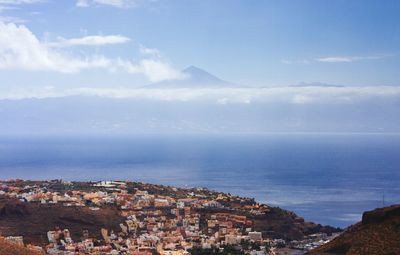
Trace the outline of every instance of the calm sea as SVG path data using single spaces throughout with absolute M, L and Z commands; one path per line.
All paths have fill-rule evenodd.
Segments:
M 121 179 L 182 186 L 200 186 L 244 196 L 254 197 L 259 201 L 278 206 L 294 211 L 308 220 L 330 225 L 344 227 L 354 223 L 359 220 L 363 211 L 395 203 L 400 203 L 400 135 L 353 135 L 283 134 L 265 135 L 148 135 L 124 137 L 38 137 L 34 138 L 20 137 L 0 137 L 0 179 L 18 178 L 29 179 L 43 179 L 88 180 Z

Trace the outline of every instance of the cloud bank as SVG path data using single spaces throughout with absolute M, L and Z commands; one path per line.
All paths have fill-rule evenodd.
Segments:
M 121 99 L 146 100 L 177 102 L 205 102 L 217 104 L 274 104 L 279 103 L 299 105 L 312 104 L 351 104 L 373 100 L 385 102 L 392 100 L 400 102 L 400 87 L 389 86 L 375 87 L 281 87 L 259 88 L 215 88 L 193 89 L 188 88 L 174 89 L 152 89 L 144 88 L 136 89 L 122 88 L 118 89 L 112 88 L 93 88 L 85 87 L 61 90 L 54 87 L 31 90 L 25 90 L 11 91 L 0 94 L 0 99 L 50 98 L 73 96 L 93 96 L 106 98 Z
M 206 132 L 216 133 L 221 132 L 247 133 L 268 132 L 356 132 L 400 133 L 400 121 L 399 117 L 400 91 L 399 87 L 338 87 L 334 88 L 316 87 L 245 88 L 197 89 L 124 89 L 102 88 L 81 88 L 62 90 L 52 87 L 40 90 L 11 91 L 7 94 L 1 93 L 0 98 L 0 104 L 2 124 L 0 130 L 2 134 L 116 134 Z

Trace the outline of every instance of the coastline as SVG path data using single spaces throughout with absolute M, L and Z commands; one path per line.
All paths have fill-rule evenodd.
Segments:
M 204 235 L 205 239 L 199 243 L 197 239 L 191 239 L 191 247 L 217 247 L 224 247 L 229 243 L 239 245 L 253 235 L 258 236 L 253 241 L 259 245 L 304 250 L 308 250 L 329 240 L 334 233 L 338 233 L 342 230 L 309 222 L 291 212 L 264 204 L 260 204 L 251 198 L 246 198 L 203 188 L 181 188 L 136 182 L 114 181 L 92 182 L 65 182 L 60 180 L 46 181 L 33 181 L 11 180 L 2 182 L 1 188 L 2 206 L 0 213 L 3 219 L 0 223 L 4 235 L 5 218 L 15 226 L 27 219 L 35 230 L 49 228 L 46 232 L 54 230 L 54 222 L 65 222 L 62 228 L 67 228 L 70 223 L 70 234 L 76 240 L 82 237 L 83 228 L 91 225 L 92 234 L 100 243 L 107 240 L 101 234 L 101 228 L 108 228 L 117 233 L 123 232 L 126 238 L 140 238 L 144 234 L 153 234 L 157 236 L 157 232 L 174 233 L 180 237 L 183 228 L 186 236 L 194 237 Z M 149 213 L 160 220 L 163 226 L 156 230 L 140 225 L 146 223 Z M 40 237 L 29 236 L 29 228 L 26 224 L 23 228 L 26 232 L 24 238 L 47 249 L 52 245 L 51 239 L 46 247 L 44 242 L 36 242 L 44 238 Z M 115 215 L 115 220 L 101 227 L 102 221 L 90 224 L 91 219 L 96 222 L 98 213 L 109 220 L 111 215 Z M 138 225 L 134 230 L 126 232 L 134 214 Z M 165 228 L 165 224 L 171 224 L 167 219 L 184 220 L 179 224 Z M 69 210 L 73 210 L 76 216 L 69 215 Z M 40 222 L 44 218 L 48 219 L 50 223 Z M 158 251 L 163 251 L 165 247 L 159 247 Z M 16 215 L 17 221 L 10 221 Z M 184 249 L 176 249 L 183 252 L 189 248 Z M 58 217 L 63 214 L 61 221 Z M 49 213 L 53 211 L 56 215 Z M 216 242 L 216 232 L 218 237 Z

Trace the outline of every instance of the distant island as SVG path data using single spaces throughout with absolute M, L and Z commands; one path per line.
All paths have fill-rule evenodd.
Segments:
M 141 255 L 162 254 L 168 255 L 191 254 L 278 254 L 289 251 L 303 253 L 331 240 L 343 230 L 309 222 L 289 211 L 259 203 L 251 198 L 246 198 L 202 188 L 181 188 L 137 182 L 117 181 L 85 182 L 65 182 L 60 180 L 37 181 L 11 180 L 0 182 L 0 241 L 8 251 L 15 250 L 16 245 L 23 254 L 129 254 Z M 0 255 L 11 254 L 3 251 L 0 247 Z

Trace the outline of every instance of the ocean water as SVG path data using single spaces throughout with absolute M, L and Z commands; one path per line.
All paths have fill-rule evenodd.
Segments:
M 400 203 L 400 135 L 364 134 L 262 134 L 258 135 L 154 135 L 102 137 L 98 136 L 52 137 L 0 137 L 0 179 L 20 178 L 29 179 L 97 180 L 116 179 L 140 181 L 186 187 L 205 187 L 243 196 L 253 197 L 262 202 L 294 211 L 307 220 L 334 226 L 345 227 L 360 220 L 363 211 L 395 203 Z

